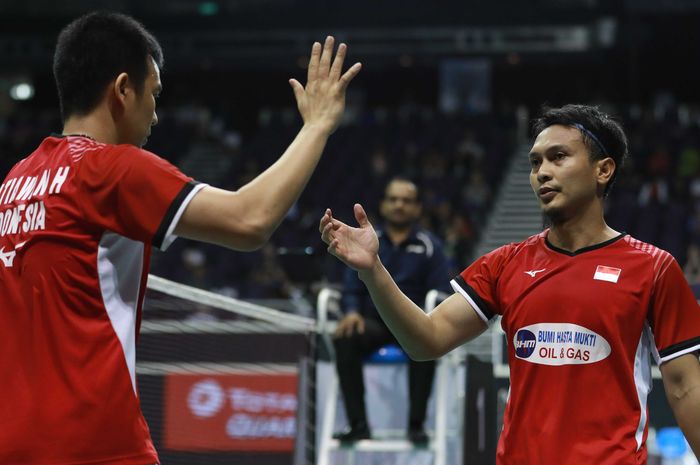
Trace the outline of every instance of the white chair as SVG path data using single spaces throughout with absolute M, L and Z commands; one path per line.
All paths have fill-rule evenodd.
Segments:
M 325 399 L 323 399 L 323 416 L 321 420 L 317 458 L 317 465 L 328 465 L 332 451 L 343 449 L 350 455 L 348 463 L 353 463 L 355 452 L 403 452 L 415 450 L 426 450 L 425 446 L 417 449 L 413 443 L 406 439 L 378 439 L 360 440 L 348 446 L 341 446 L 339 441 L 332 438 L 335 421 L 338 392 L 338 380 L 337 373 L 333 366 L 332 375 L 325 379 L 328 384 Z M 428 442 L 427 449 L 434 453 L 434 465 L 446 465 L 447 413 L 448 400 L 447 395 L 447 383 L 449 370 L 451 365 L 459 364 L 459 357 L 444 357 L 439 360 L 437 365 L 433 393 L 435 400 L 435 429 Z M 333 363 L 335 362 L 335 354 L 331 334 L 335 327 L 335 322 L 328 322 L 328 313 L 336 309 L 341 296 L 339 291 L 325 287 L 320 292 L 317 299 L 317 316 L 318 328 Z M 445 295 L 436 290 L 432 290 L 427 293 L 424 308 L 426 312 L 430 312 Z

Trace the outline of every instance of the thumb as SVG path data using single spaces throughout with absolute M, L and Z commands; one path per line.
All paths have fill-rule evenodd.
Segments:
M 366 213 L 362 206 L 358 203 L 354 205 L 354 214 L 356 219 L 358 223 L 361 228 L 372 227 L 369 221 Z
M 300 102 L 299 101 L 303 95 L 304 91 L 304 87 L 295 79 L 290 79 L 289 82 L 294 92 L 297 102 Z

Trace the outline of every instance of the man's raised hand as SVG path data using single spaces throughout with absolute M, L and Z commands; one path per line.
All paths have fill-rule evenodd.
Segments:
M 298 107 L 305 125 L 318 125 L 329 134 L 335 131 L 340 122 L 345 106 L 345 96 L 347 87 L 350 82 L 359 72 L 362 64 L 356 63 L 343 74 L 341 74 L 345 57 L 347 52 L 347 47 L 343 42 L 339 45 L 335 56 L 331 63 L 333 56 L 334 40 L 333 36 L 327 36 L 323 48 L 317 41 L 313 44 L 308 67 L 307 82 L 305 87 L 295 79 L 290 79 L 290 84 L 293 88 Z

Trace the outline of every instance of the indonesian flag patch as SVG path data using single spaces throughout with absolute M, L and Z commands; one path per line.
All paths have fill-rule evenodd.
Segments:
M 598 265 L 595 272 L 593 279 L 596 280 L 606 281 L 614 283 L 617 283 L 622 270 L 618 268 L 610 267 L 608 266 Z

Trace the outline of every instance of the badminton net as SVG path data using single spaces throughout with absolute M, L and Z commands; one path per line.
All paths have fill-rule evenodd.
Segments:
M 207 465 L 242 464 L 251 465 L 310 464 L 314 462 L 313 441 L 306 441 L 306 437 L 313 437 L 314 407 L 305 399 L 314 399 L 314 354 L 316 322 L 311 318 L 240 300 L 150 275 L 148 283 L 137 351 L 136 374 L 142 409 L 162 463 L 176 465 Z

